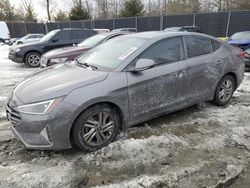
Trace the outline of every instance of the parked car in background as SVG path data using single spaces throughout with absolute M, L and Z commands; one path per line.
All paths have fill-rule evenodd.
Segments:
M 16 45 L 22 44 L 34 42 L 38 41 L 43 37 L 45 36 L 42 34 L 29 34 L 25 36 L 17 40 L 16 40 L 14 44 L 18 44 Z
M 114 32 L 122 31 L 129 32 L 138 32 L 137 28 L 120 28 L 112 30 Z
M 42 56 L 40 61 L 40 65 L 42 68 L 45 67 L 60 63 L 62 63 L 66 61 L 72 61 L 77 57 L 84 53 L 90 49 L 112 38 L 126 34 L 130 33 L 128 32 L 111 32 L 107 33 L 103 33 L 95 35 L 87 39 L 80 43 L 76 46 L 68 47 L 61 48 L 52 50 L 46 53 Z
M 243 80 L 245 66 L 240 49 L 231 46 L 213 37 L 204 34 L 183 32 L 146 32 L 122 36 L 110 40 L 90 50 L 77 58 L 76 64 L 66 63 L 40 70 L 15 87 L 7 103 L 7 118 L 12 124 L 11 128 L 16 136 L 24 143 L 27 148 L 38 149 L 64 149 L 72 147 L 75 143 L 80 149 L 91 151 L 104 147 L 114 140 L 120 130 L 156 117 L 168 113 L 205 101 L 212 101 L 217 105 L 225 105 L 229 103 L 235 90 Z
M 108 29 L 93 29 L 93 30 L 98 32 L 99 33 L 106 33 L 111 31 Z
M 169 32 L 179 31 L 194 32 L 202 33 L 202 29 L 201 31 L 200 27 L 196 26 L 183 26 L 179 27 L 171 27 L 164 29 L 164 31 Z
M 228 37 L 216 37 L 219 39 L 223 41 L 226 41 L 230 38 Z
M 246 67 L 246 71 L 250 71 L 250 49 L 249 49 L 245 51 L 245 61 Z
M 7 43 L 9 42 L 11 37 L 10 38 L 10 33 L 7 25 L 6 22 L 2 21 L 0 21 L 0 43 Z
M 236 47 L 238 47 L 242 49 L 243 50 L 249 49 L 250 47 L 250 31 L 244 31 L 242 32 L 238 32 L 234 34 L 227 40 L 228 44 L 230 44 Z
M 73 44 L 77 44 L 83 40 L 88 38 L 98 33 L 96 31 L 85 29 L 71 28 L 67 28 L 65 29 L 59 29 L 51 31 L 38 41 L 36 42 L 25 44 L 20 45 L 16 45 L 10 48 L 9 53 L 9 59 L 17 63 L 25 63 L 27 66 L 32 67 L 39 67 L 40 65 L 40 59 L 42 55 L 43 54 L 53 49 L 68 46 L 72 46 Z

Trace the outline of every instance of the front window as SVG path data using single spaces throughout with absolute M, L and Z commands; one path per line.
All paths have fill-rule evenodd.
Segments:
M 105 69 L 112 70 L 116 68 L 127 58 L 139 48 L 146 42 L 146 39 L 142 38 L 124 37 L 120 38 L 119 36 L 119 38 L 115 38 L 110 40 L 95 48 L 84 54 L 77 59 L 78 63 L 81 64 L 87 63 L 87 64 L 95 66 L 99 68 L 103 68 Z
M 184 57 L 184 52 L 183 48 L 182 39 L 181 37 L 173 37 L 171 38 L 165 39 L 160 41 L 152 46 L 147 50 L 146 50 L 140 58 L 143 59 L 150 59 L 154 60 L 157 64 L 170 63 L 179 61 L 183 59 Z
M 87 47 L 91 48 L 95 46 L 101 42 L 105 39 L 105 35 L 99 34 L 94 36 L 93 36 L 89 38 L 78 44 L 78 46 Z
M 241 32 L 233 34 L 230 38 L 232 40 L 237 40 L 246 39 L 250 39 L 250 31 L 245 31 L 247 32 Z
M 50 39 L 60 30 L 53 30 L 51 31 L 39 40 L 42 42 L 46 42 L 50 41 Z

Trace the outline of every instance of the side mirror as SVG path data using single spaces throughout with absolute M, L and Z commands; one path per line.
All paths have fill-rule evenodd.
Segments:
M 54 43 L 60 40 L 58 39 L 52 39 L 52 43 Z
M 149 69 L 155 66 L 156 64 L 157 63 L 153 60 L 149 59 L 140 59 L 136 62 L 134 71 L 137 72 Z

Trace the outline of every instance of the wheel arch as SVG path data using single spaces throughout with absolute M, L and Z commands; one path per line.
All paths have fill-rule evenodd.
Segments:
M 23 62 L 25 62 L 26 57 L 29 53 L 34 52 L 39 53 L 42 57 L 42 53 L 37 50 L 29 50 L 31 51 L 27 51 L 24 55 L 23 58 Z
M 124 117 L 125 117 L 123 112 L 120 106 L 114 103 L 115 102 L 105 101 L 99 101 L 101 102 L 97 102 L 89 105 L 83 109 L 80 110 L 80 111 L 74 119 L 73 123 L 71 124 L 70 131 L 70 140 L 72 144 L 72 132 L 74 125 L 76 121 L 81 115 L 83 113 L 88 109 L 94 106 L 99 105 L 103 105 L 105 104 L 110 106 L 116 110 L 119 116 L 119 121 L 120 125 L 119 129 L 122 130 L 124 130 L 126 127 L 126 122 Z
M 226 76 L 232 76 L 235 82 L 236 86 L 237 89 L 238 84 L 238 80 L 237 75 L 233 72 L 229 72 L 225 74 L 221 79 Z

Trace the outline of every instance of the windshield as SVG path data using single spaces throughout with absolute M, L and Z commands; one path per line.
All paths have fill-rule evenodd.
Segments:
M 96 34 L 98 35 L 95 35 L 89 38 L 78 44 L 78 46 L 90 47 L 91 48 L 95 46 L 99 43 L 104 39 L 105 39 L 106 36 L 105 36 L 101 34 Z
M 105 69 L 112 70 L 116 68 L 128 57 L 133 53 L 146 42 L 146 39 L 142 38 L 122 37 L 120 38 L 115 38 L 110 40 L 95 48 L 84 54 L 77 59 L 80 64 L 82 64 L 86 63 L 90 65 L 93 65 L 99 68 L 101 67 Z
M 250 31 L 245 31 L 247 32 L 241 32 L 233 34 L 230 38 L 230 39 L 235 40 L 246 39 L 250 39 Z
M 40 39 L 41 42 L 47 42 L 60 30 L 53 30 L 51 31 L 45 35 L 45 36 Z

